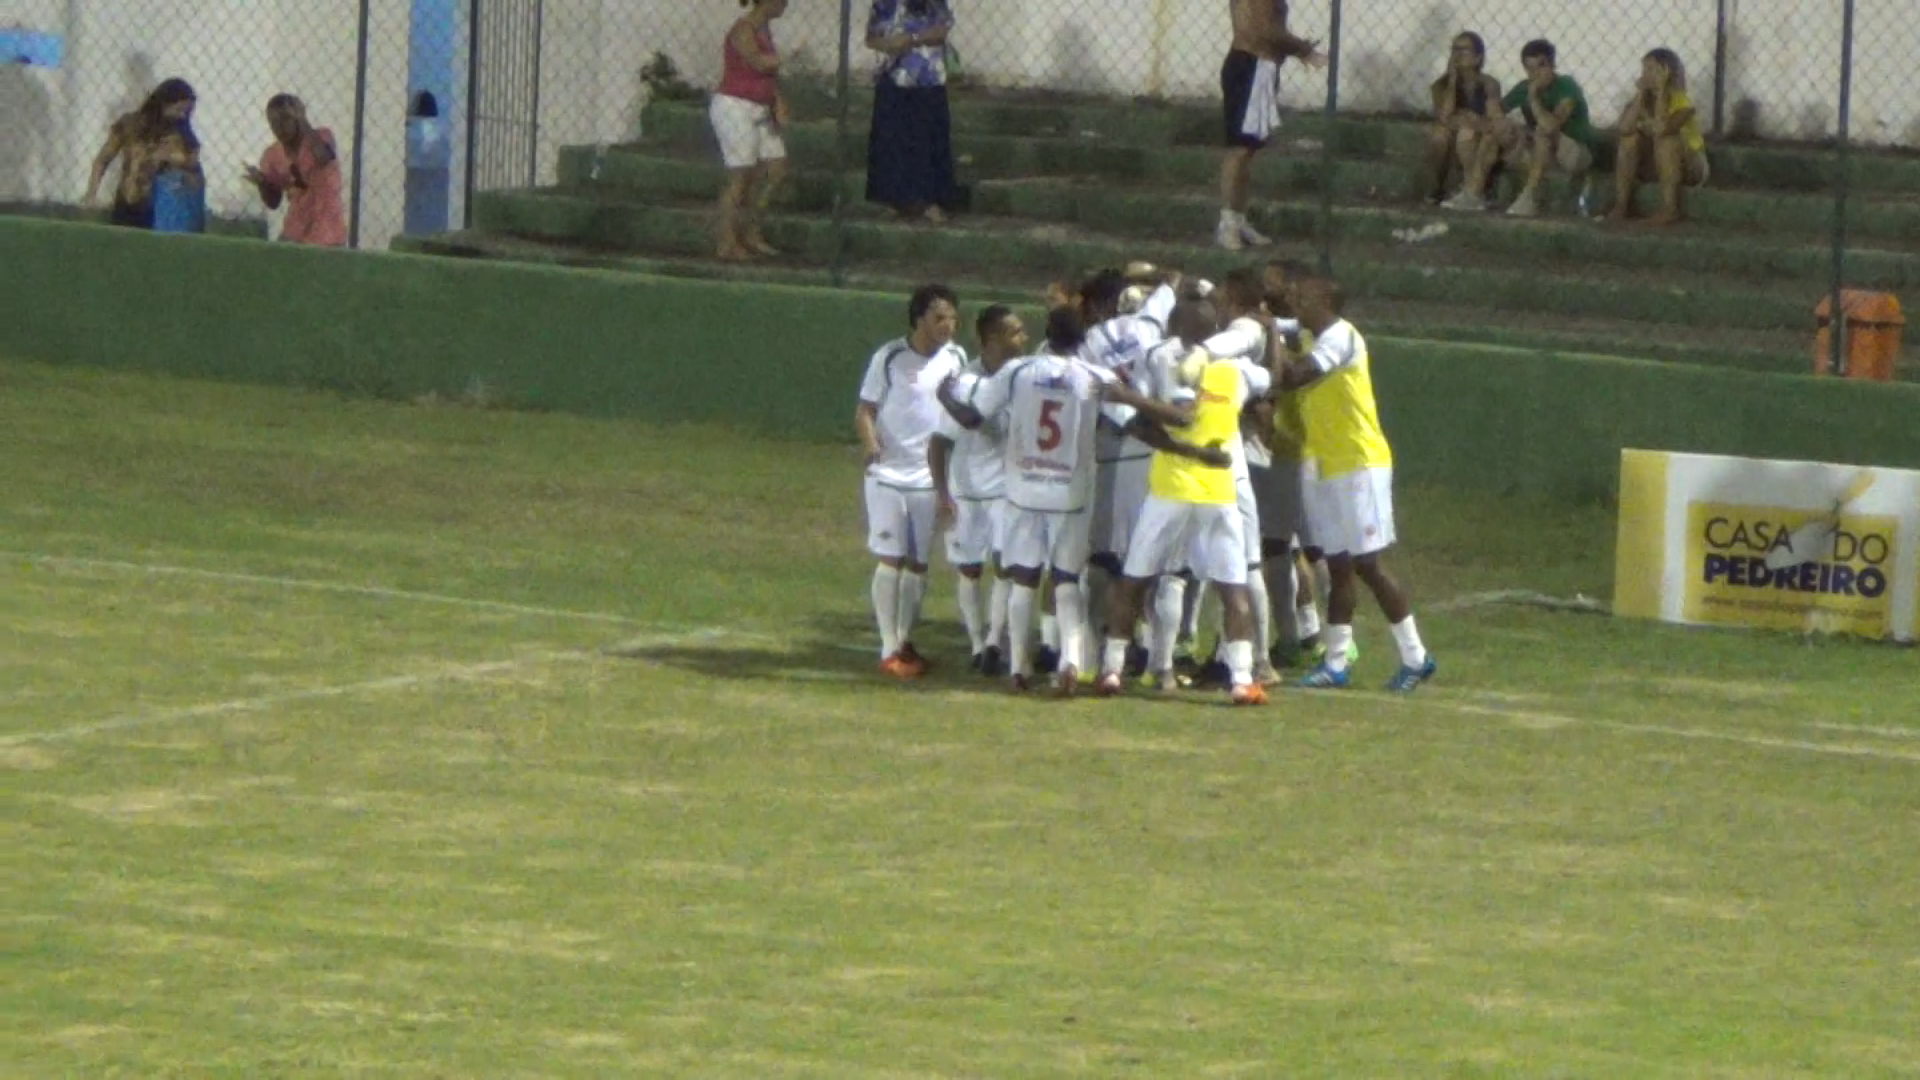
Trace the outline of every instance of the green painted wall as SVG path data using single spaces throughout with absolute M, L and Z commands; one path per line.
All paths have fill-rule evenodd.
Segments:
M 44 220 L 0 217 L 0 284 L 11 312 L 0 324 L 0 356 L 175 375 L 327 389 L 405 400 L 431 392 L 452 396 L 477 392 L 504 405 L 593 415 L 736 423 L 769 434 L 846 439 L 855 389 L 872 348 L 905 330 L 905 298 L 864 293 L 641 276 L 502 263 L 316 250 L 235 240 L 166 236 Z M 1383 412 L 1405 481 L 1596 499 L 1613 491 L 1621 446 L 1920 467 L 1920 384 L 1877 385 L 1376 337 L 1372 344 Z

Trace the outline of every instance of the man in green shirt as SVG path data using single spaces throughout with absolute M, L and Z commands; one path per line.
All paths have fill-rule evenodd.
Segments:
M 1583 189 L 1593 164 L 1594 133 L 1584 92 L 1573 78 L 1556 70 L 1556 49 L 1550 41 L 1538 38 L 1524 45 L 1521 57 L 1527 78 L 1512 88 L 1500 104 L 1503 114 L 1494 139 L 1483 139 L 1473 169 L 1459 195 L 1442 205 L 1451 210 L 1486 209 L 1486 186 L 1495 164 L 1502 162 L 1526 172 L 1524 188 L 1506 212 L 1519 217 L 1537 214 L 1537 189 L 1548 168 L 1554 166 L 1574 178 L 1576 188 Z

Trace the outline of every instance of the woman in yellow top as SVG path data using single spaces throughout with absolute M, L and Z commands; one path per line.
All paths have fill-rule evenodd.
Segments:
M 1633 193 L 1638 182 L 1658 182 L 1662 208 L 1649 220 L 1656 224 L 1669 224 L 1682 220 L 1682 188 L 1703 186 L 1708 177 L 1708 162 L 1695 108 L 1687 92 L 1684 65 L 1674 50 L 1658 47 L 1643 56 L 1642 71 L 1635 94 L 1619 121 L 1615 200 L 1610 216 L 1621 221 L 1633 215 Z

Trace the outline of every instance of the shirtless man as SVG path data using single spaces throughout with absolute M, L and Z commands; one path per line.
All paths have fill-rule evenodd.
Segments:
M 1323 68 L 1327 61 L 1317 42 L 1296 37 L 1288 29 L 1288 0 L 1229 0 L 1234 41 L 1221 69 L 1226 149 L 1221 171 L 1222 210 L 1216 233 L 1218 247 L 1239 251 L 1248 245 L 1263 246 L 1272 242 L 1252 228 L 1247 221 L 1251 164 L 1254 154 L 1263 148 L 1280 121 L 1278 97 L 1281 64 L 1291 56 L 1314 68 Z

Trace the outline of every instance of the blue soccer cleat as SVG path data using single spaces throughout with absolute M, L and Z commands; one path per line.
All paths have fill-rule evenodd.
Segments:
M 1323 663 L 1299 681 L 1298 686 L 1304 689 L 1347 689 L 1350 685 L 1350 672 L 1344 669 L 1336 670 Z
M 1434 676 L 1437 670 L 1437 663 L 1430 653 L 1423 664 L 1417 668 L 1403 665 L 1387 684 L 1386 689 L 1391 692 L 1402 693 L 1410 693 Z

